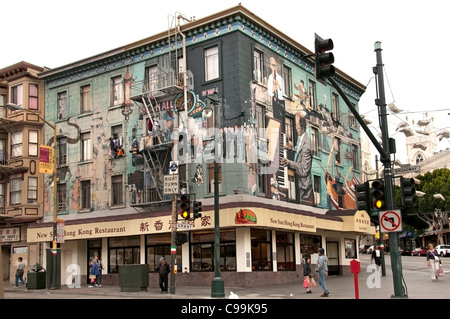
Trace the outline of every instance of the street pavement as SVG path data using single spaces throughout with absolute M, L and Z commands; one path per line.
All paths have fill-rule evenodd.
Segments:
M 99 288 L 91 288 L 84 284 L 79 288 L 70 288 L 64 285 L 59 289 L 52 290 L 44 289 L 28 289 L 21 285 L 19 288 L 14 288 L 12 283 L 4 282 L 4 300 L 21 299 L 92 299 L 96 300 L 105 299 L 155 299 L 160 300 L 164 299 L 197 300 L 237 299 L 254 300 L 279 299 L 286 300 L 292 299 L 296 300 L 331 299 L 374 299 L 378 300 L 385 299 L 450 299 L 450 293 L 450 269 L 444 269 L 445 277 L 432 282 L 424 257 L 423 265 L 414 269 L 402 270 L 404 294 L 395 294 L 392 272 L 390 264 L 389 255 L 386 255 L 386 276 L 382 276 L 381 271 L 374 271 L 376 265 L 370 264 L 370 256 L 361 254 L 360 259 L 361 272 L 356 275 L 352 274 L 327 277 L 326 282 L 329 292 L 329 298 L 321 297 L 322 290 L 318 283 L 311 294 L 307 294 L 302 286 L 303 277 L 292 283 L 249 288 L 237 287 L 228 287 L 225 281 L 225 296 L 221 298 L 211 297 L 211 286 L 189 286 L 175 287 L 175 293 L 161 294 L 159 288 L 149 286 L 146 292 L 122 292 L 119 286 L 113 285 L 104 285 Z

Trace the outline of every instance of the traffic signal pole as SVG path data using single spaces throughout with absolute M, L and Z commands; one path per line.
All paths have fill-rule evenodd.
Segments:
M 384 83 L 381 42 L 375 42 L 375 48 L 377 63 L 376 68 L 374 68 L 374 72 L 378 80 L 378 98 L 374 101 L 378 107 L 380 127 L 382 135 L 382 141 L 383 147 L 387 156 L 381 156 L 381 161 L 384 166 L 384 173 L 386 196 L 386 210 L 393 210 L 395 206 L 394 203 L 394 195 L 392 169 L 392 163 L 390 157 L 391 152 L 390 147 L 391 145 L 389 139 L 387 116 L 384 86 Z M 400 251 L 396 248 L 399 247 L 398 232 L 391 232 L 389 235 L 391 263 L 391 267 L 393 275 L 394 291 L 394 297 L 398 298 L 407 297 L 407 295 L 402 283 L 403 282 L 401 258 Z
M 381 53 L 381 42 L 375 42 L 375 49 L 377 60 L 377 65 L 374 70 L 378 80 L 378 87 L 377 98 L 375 101 L 378 108 L 380 127 L 382 134 L 382 147 L 361 117 L 355 108 L 335 80 L 330 76 L 328 80 L 338 92 L 365 132 L 380 155 L 380 159 L 384 166 L 384 172 L 386 204 L 386 210 L 394 210 L 394 194 L 392 172 L 392 165 L 390 157 L 390 145 L 388 129 L 385 96 L 384 86 L 383 67 Z M 393 275 L 394 293 L 393 298 L 402 298 L 407 297 L 405 290 L 402 284 L 403 279 L 400 253 L 397 247 L 399 247 L 398 240 L 398 233 L 392 231 L 389 236 L 390 244 L 391 266 Z

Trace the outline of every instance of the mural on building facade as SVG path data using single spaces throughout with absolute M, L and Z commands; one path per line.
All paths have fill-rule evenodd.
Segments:
M 303 74 L 292 73 L 294 91 L 290 98 L 286 100 L 285 86 L 280 67 L 285 63 L 272 55 L 268 60 L 267 75 L 259 84 L 255 81 L 250 81 L 250 93 L 252 102 L 249 123 L 258 123 L 257 105 L 265 106 L 265 127 L 273 127 L 273 122 L 279 123 L 280 134 L 276 152 L 279 156 L 273 157 L 271 164 L 280 169 L 269 176 L 270 194 L 274 200 L 289 200 L 289 190 L 286 182 L 288 178 L 286 168 L 295 171 L 295 195 L 301 204 L 318 206 L 330 209 L 356 209 L 352 187 L 360 181 L 355 175 L 351 175 L 353 168 L 352 163 L 353 157 L 352 150 L 342 151 L 344 145 L 337 145 L 338 141 L 336 137 L 346 140 L 352 139 L 351 132 L 339 122 L 334 119 L 326 104 L 327 98 L 325 94 L 321 102 L 315 101 L 315 92 L 308 92 Z M 321 193 L 320 189 L 315 189 L 316 185 L 313 185 L 313 166 L 318 176 L 317 168 L 321 171 L 320 176 L 324 176 L 324 189 L 326 193 L 326 202 L 313 193 Z M 259 166 L 254 164 L 248 177 L 249 193 L 256 194 L 250 190 L 250 185 L 254 185 Z M 320 133 L 313 138 L 320 139 L 314 142 L 321 146 L 313 157 L 311 134 L 312 125 Z M 291 118 L 294 125 L 293 136 L 286 129 L 286 116 Z M 327 163 L 325 167 L 321 164 L 326 155 Z M 308 88 L 312 91 L 316 88 Z

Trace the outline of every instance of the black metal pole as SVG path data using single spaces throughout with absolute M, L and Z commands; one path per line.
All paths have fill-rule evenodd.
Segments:
M 218 163 L 220 156 L 218 151 L 219 139 L 220 125 L 218 121 L 219 103 L 217 93 L 215 93 L 212 102 L 214 106 L 214 129 L 215 133 L 214 140 L 214 268 L 215 276 L 212 281 L 211 292 L 211 297 L 225 297 L 224 288 L 224 282 L 221 277 L 220 270 L 220 232 L 219 209 L 219 168 Z
M 390 158 L 389 137 L 386 108 L 384 86 L 383 67 L 381 51 L 381 42 L 376 42 L 375 45 L 376 58 L 377 58 L 376 74 L 378 81 L 378 97 L 375 101 L 379 109 L 379 115 L 380 127 L 382 134 L 382 141 L 384 152 L 381 157 L 381 161 L 384 166 L 384 172 L 386 204 L 386 210 L 394 210 L 394 196 L 392 170 L 392 163 Z M 391 266 L 393 275 L 394 293 L 393 297 L 398 298 L 407 297 L 405 290 L 402 283 L 403 278 L 402 273 L 401 255 L 398 249 L 399 245 L 398 236 L 398 232 L 390 232 L 389 237 L 390 246 Z

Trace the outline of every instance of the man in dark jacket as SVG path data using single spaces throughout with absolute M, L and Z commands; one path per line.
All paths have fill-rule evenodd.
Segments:
M 158 265 L 157 270 L 159 274 L 159 285 L 161 289 L 161 293 L 168 293 L 168 278 L 170 271 L 170 266 L 165 262 L 165 258 L 161 257 L 159 261 L 161 262 Z

